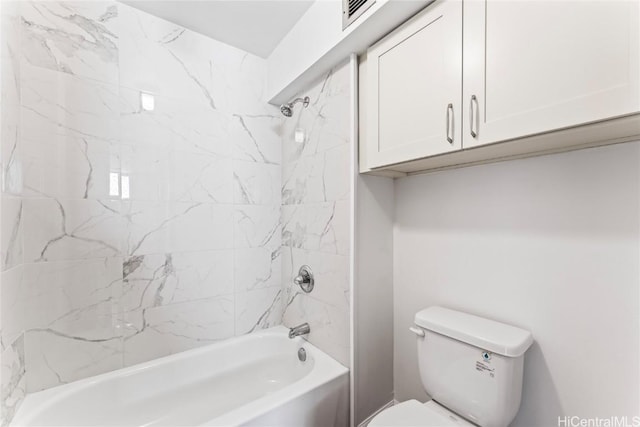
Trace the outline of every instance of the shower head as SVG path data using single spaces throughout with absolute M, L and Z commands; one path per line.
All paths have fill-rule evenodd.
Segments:
M 291 117 L 292 115 L 292 105 L 290 104 L 283 104 L 280 108 L 281 113 L 286 117 Z
M 286 117 L 291 117 L 293 114 L 293 108 L 296 103 L 301 102 L 303 103 L 303 107 L 308 107 L 310 100 L 309 96 L 302 98 L 298 98 L 289 103 L 281 105 L 280 110 L 282 114 Z

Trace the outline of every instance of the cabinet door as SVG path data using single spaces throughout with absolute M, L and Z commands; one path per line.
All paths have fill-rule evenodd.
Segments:
M 454 0 L 436 2 L 398 29 L 369 49 L 367 54 L 368 94 L 367 115 L 368 125 L 367 156 L 369 167 L 378 167 L 461 149 L 462 120 L 460 115 L 462 71 L 462 2 Z
M 465 120 L 463 134 L 465 148 L 527 136 L 640 112 L 639 25 L 639 1 L 599 1 L 529 0 L 521 1 L 471 0 L 464 3 L 464 96 Z

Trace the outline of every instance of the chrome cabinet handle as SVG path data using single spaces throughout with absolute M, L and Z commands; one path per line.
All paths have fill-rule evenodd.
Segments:
M 476 115 L 475 113 L 474 115 L 474 105 L 475 103 L 477 107 L 477 99 L 475 95 L 472 95 L 470 101 L 469 108 L 469 112 L 470 132 L 472 137 L 475 138 L 477 137 L 477 127 L 475 127 L 476 130 L 474 131 L 474 119 Z M 476 124 L 477 126 L 477 122 L 476 120 Z
M 453 106 L 450 102 L 447 107 L 446 122 L 446 136 L 447 140 L 451 145 L 453 142 Z

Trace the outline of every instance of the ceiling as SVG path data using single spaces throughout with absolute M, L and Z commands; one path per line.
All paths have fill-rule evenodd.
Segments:
M 146 12 L 259 56 L 266 58 L 311 5 L 314 0 L 124 0 L 123 2 Z

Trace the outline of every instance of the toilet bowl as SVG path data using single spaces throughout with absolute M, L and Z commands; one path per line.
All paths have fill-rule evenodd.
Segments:
M 377 415 L 369 422 L 368 427 L 433 427 L 466 426 L 477 427 L 470 423 L 432 400 L 425 403 L 422 403 L 416 400 L 409 400 L 393 406 L 383 411 Z

